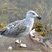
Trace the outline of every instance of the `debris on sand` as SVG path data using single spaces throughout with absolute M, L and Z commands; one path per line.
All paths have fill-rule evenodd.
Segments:
M 34 30 L 36 29 L 33 29 L 30 33 L 30 37 L 33 41 L 42 42 L 44 38 L 44 36 L 43 38 L 40 34 L 39 36 L 39 33 Z M 33 34 L 33 35 L 32 36 L 32 34 Z
M 20 41 L 22 40 L 17 39 L 15 42 L 15 44 L 22 48 L 26 48 L 28 46 Z
M 0 35 L 0 39 L 2 36 L 3 35 Z
M 21 42 L 20 47 L 25 48 L 27 47 L 27 45 L 22 43 Z
M 40 33 L 41 36 L 47 36 L 47 32 L 48 34 L 47 30 L 47 28 L 46 30 L 42 22 L 40 21 L 42 20 L 38 20 L 34 23 L 33 28 L 34 30 L 35 28 L 35 31 Z
M 40 35 L 38 31 L 37 33 L 34 28 L 30 33 L 30 37 L 33 41 L 34 43 L 35 41 L 42 44 L 46 47 L 52 48 L 52 46 L 50 42 L 48 41 L 50 40 L 46 40 L 46 38 Z
M 22 43 L 20 42 L 22 41 L 17 39 L 15 42 L 15 44 L 17 44 Z
M 48 41 L 45 42 L 48 47 L 52 49 L 52 46 L 50 42 Z
M 12 46 L 9 46 L 8 49 L 11 50 L 12 50 Z

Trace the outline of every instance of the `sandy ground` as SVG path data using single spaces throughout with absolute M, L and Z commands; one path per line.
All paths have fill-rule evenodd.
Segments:
M 27 48 L 23 48 L 19 47 L 18 43 L 16 46 L 15 41 L 17 38 L 9 38 L 4 36 L 0 37 L 0 38 L 0 51 L 3 52 L 22 52 L 20 51 L 25 52 L 23 51 L 27 52 L 28 50 L 28 52 L 32 51 L 33 52 L 33 51 L 38 52 L 50 52 L 52 50 L 50 48 L 46 47 L 43 45 L 37 42 L 33 42 L 30 38 L 29 36 L 19 38 L 23 41 L 21 42 L 27 44 Z M 11 50 L 9 50 L 8 47 L 11 46 L 14 48 Z

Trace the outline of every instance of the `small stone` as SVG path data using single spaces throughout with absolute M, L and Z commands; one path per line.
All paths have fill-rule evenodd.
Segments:
M 0 39 L 2 36 L 3 35 L 0 35 Z
M 9 46 L 8 49 L 11 50 L 12 50 L 12 46 Z
M 21 42 L 20 47 L 26 48 L 27 46 L 27 45 L 22 43 Z
M 15 44 L 17 44 L 21 43 L 21 40 L 17 40 L 16 39 Z

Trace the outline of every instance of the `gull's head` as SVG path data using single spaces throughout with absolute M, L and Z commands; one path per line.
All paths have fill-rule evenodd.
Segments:
M 36 18 L 40 19 L 41 18 L 35 11 L 31 10 L 29 10 L 26 14 L 26 15 L 27 18 L 31 17 L 32 18 Z

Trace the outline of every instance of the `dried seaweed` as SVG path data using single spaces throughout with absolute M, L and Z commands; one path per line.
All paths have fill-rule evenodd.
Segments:
M 40 33 L 41 36 L 46 36 L 47 35 L 47 31 L 41 21 L 42 20 L 38 20 L 34 23 L 33 30 L 35 28 L 36 31 Z

